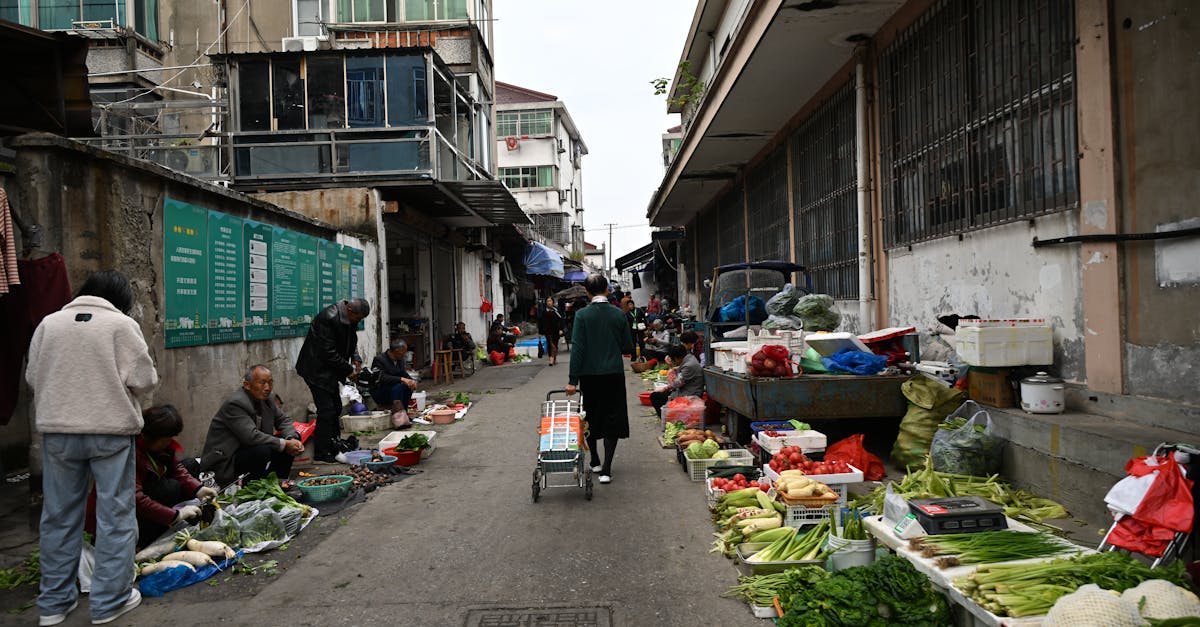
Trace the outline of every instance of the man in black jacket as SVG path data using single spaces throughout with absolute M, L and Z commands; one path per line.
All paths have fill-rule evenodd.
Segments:
M 370 393 L 378 406 L 382 408 L 390 407 L 392 413 L 407 411 L 410 398 L 417 385 L 415 381 L 408 377 L 404 360 L 408 347 L 403 339 L 393 339 L 388 350 L 381 353 L 374 358 L 371 368 L 379 373 L 378 381 Z
M 325 308 L 314 318 L 301 349 L 296 365 L 297 372 L 309 386 L 317 411 L 317 424 L 315 434 L 315 461 L 335 462 L 340 426 L 338 422 L 342 408 L 339 386 L 342 381 L 357 376 L 357 369 L 349 362 L 357 347 L 356 332 L 358 323 L 369 315 L 370 307 L 365 299 L 342 300 Z

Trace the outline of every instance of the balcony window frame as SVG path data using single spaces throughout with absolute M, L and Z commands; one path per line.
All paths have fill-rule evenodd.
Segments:
M 532 166 L 522 166 L 500 167 L 497 172 L 497 179 L 510 189 L 531 190 L 541 190 L 554 189 L 557 181 L 557 168 L 552 165 L 536 165 Z M 543 185 L 543 173 L 549 171 L 549 185 Z M 510 185 L 510 179 L 517 179 L 518 185 Z M 521 185 L 525 181 L 533 182 L 531 185 Z

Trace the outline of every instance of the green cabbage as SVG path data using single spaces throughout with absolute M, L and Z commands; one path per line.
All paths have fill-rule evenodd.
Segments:
M 685 450 L 685 455 L 691 459 L 706 459 L 711 457 L 711 453 L 709 453 L 704 445 L 699 442 L 692 442 Z
M 701 445 L 706 452 L 707 453 L 703 456 L 710 459 L 720 448 L 718 443 L 714 440 L 705 440 Z

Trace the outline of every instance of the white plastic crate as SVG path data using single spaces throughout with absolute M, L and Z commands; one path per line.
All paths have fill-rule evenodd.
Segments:
M 808 347 L 805 341 L 805 333 L 801 330 L 778 330 L 774 331 L 763 329 L 756 334 L 751 332 L 748 339 L 748 354 L 751 356 L 759 351 L 765 345 L 782 345 L 788 349 L 790 357 L 797 360 L 804 355 Z
M 736 373 L 745 374 L 748 368 L 747 360 L 749 353 L 747 348 L 743 347 L 737 347 L 735 348 L 714 348 L 713 365 L 719 369 Z
M 341 417 L 341 430 L 345 432 L 380 431 L 392 428 L 391 413 L 387 411 L 374 411 L 361 415 L 346 415 Z
M 422 450 L 422 459 L 428 458 L 433 453 L 435 439 L 439 432 L 428 430 L 398 430 L 390 433 L 381 440 L 377 446 L 380 451 L 384 449 L 396 446 L 401 441 L 408 436 L 419 434 L 426 436 L 428 443 L 428 447 Z
M 856 469 L 855 473 L 847 473 L 820 475 L 806 475 L 814 480 L 825 484 L 833 491 L 839 494 L 839 499 L 835 504 L 839 506 L 846 503 L 848 496 L 848 483 L 862 482 L 863 478 L 862 471 Z M 774 484 L 781 476 L 768 465 L 763 465 L 764 476 Z
M 729 458 L 721 459 L 697 459 L 685 458 L 689 475 L 692 481 L 699 482 L 707 481 L 707 469 L 714 466 L 747 465 L 753 465 L 754 461 L 753 455 L 744 449 L 728 449 Z
M 837 503 L 813 508 L 806 507 L 801 505 L 791 505 L 785 503 L 785 511 L 783 517 L 783 525 L 797 528 L 817 524 L 826 519 L 833 518 L 835 525 L 840 525 L 840 513 L 841 505 Z
M 965 321 L 961 321 L 956 333 L 956 350 L 961 360 L 969 365 L 987 367 L 1000 367 L 1030 365 L 1048 365 L 1053 363 L 1053 334 L 1050 326 L 1031 324 L 1032 321 L 1014 321 L 1011 326 L 994 326 L 995 321 L 987 321 L 983 324 L 972 325 Z
M 827 441 L 826 435 L 814 430 L 805 431 L 791 431 L 782 436 L 768 436 L 761 432 L 755 434 L 755 439 L 760 446 L 769 453 L 773 455 L 779 452 L 783 447 L 798 446 L 806 453 L 823 451 L 826 447 Z

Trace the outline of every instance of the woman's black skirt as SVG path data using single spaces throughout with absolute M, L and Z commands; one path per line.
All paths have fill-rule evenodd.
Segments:
M 583 396 L 583 403 L 591 437 L 602 438 L 608 437 L 629 438 L 628 402 L 626 396 L 624 372 L 600 375 L 580 375 L 580 390 Z

